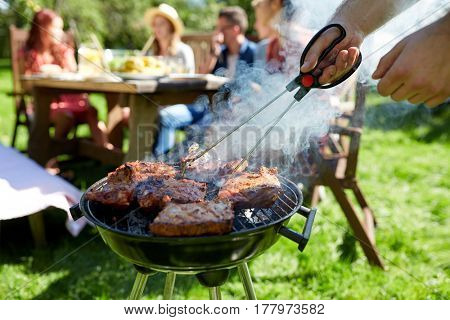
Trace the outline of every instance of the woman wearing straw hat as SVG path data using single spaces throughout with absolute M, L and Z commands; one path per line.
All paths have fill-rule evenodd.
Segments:
M 144 19 L 153 31 L 153 35 L 149 39 L 142 50 L 142 54 L 147 54 L 166 57 L 171 57 L 175 59 L 179 59 L 184 68 L 184 72 L 191 73 L 195 73 L 195 64 L 194 55 L 191 47 L 179 40 L 184 28 L 183 24 L 176 10 L 172 7 L 166 4 L 162 4 L 155 8 L 148 9 L 145 14 Z M 110 133 L 110 140 L 113 141 L 115 146 L 120 147 L 122 139 L 122 130 L 124 126 L 128 126 L 130 114 L 130 107 L 124 107 L 121 109 L 122 115 L 122 121 L 113 128 Z M 178 114 L 180 119 L 184 114 Z
M 180 40 L 180 37 L 184 29 L 183 24 L 176 10 L 172 7 L 166 4 L 162 4 L 155 8 L 148 9 L 145 14 L 145 20 L 154 32 L 154 40 L 147 52 L 153 55 L 178 58 L 181 60 L 187 72 L 191 73 L 195 73 L 195 64 L 194 55 L 191 47 Z

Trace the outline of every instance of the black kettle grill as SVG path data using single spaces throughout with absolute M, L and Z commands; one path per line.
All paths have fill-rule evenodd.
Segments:
M 255 208 L 235 211 L 235 218 L 231 234 L 190 237 L 162 237 L 151 234 L 148 227 L 153 217 L 148 214 L 141 212 L 139 208 L 131 208 L 124 212 L 87 200 L 84 193 L 79 203 L 70 209 L 74 219 L 84 216 L 95 225 L 104 241 L 114 252 L 134 265 L 138 272 L 136 280 L 129 298 L 140 299 L 149 275 L 159 272 L 167 273 L 166 283 L 164 291 L 164 299 L 171 299 L 176 276 L 176 274 L 195 274 L 202 285 L 210 288 L 210 299 L 221 299 L 220 286 L 226 282 L 231 268 L 237 267 L 248 299 L 256 299 L 247 263 L 271 247 L 282 235 L 297 243 L 299 251 L 303 251 L 309 240 L 316 211 L 302 206 L 303 197 L 297 186 L 288 179 L 278 176 L 283 190 L 275 204 L 270 208 Z M 296 212 L 307 219 L 301 234 L 286 227 L 290 219 Z M 105 177 L 91 186 L 87 191 L 103 188 L 107 183 Z

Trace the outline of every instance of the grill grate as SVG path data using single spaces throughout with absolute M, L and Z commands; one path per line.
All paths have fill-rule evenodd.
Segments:
M 287 219 L 294 214 L 302 202 L 301 195 L 296 187 L 289 180 L 279 177 L 280 182 L 283 190 L 276 202 L 271 208 L 259 208 L 236 210 L 232 233 L 244 232 L 264 227 L 278 223 Z M 88 211 L 98 225 L 108 229 L 123 232 L 132 235 L 154 237 L 148 230 L 148 224 L 157 216 L 142 212 L 139 208 L 131 208 L 128 212 L 121 211 L 92 202 L 86 201 Z M 98 189 L 102 188 L 107 182 L 101 181 L 92 187 Z

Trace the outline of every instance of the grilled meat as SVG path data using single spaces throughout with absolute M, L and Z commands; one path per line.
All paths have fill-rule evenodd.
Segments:
M 199 182 L 203 182 L 210 183 L 219 181 L 223 178 L 233 173 L 236 167 L 242 160 L 236 160 L 228 162 L 217 161 L 211 160 L 212 161 L 202 162 L 202 163 L 195 161 L 187 165 L 185 173 L 185 177 Z M 234 172 L 242 172 L 246 169 L 248 165 L 247 160 Z
M 178 171 L 173 167 L 169 165 L 159 162 L 154 163 L 150 162 L 136 161 L 134 162 L 127 162 L 118 167 L 116 170 L 108 174 L 108 183 L 136 183 L 145 180 L 150 177 L 160 176 L 163 177 L 175 177 Z
M 127 208 L 134 199 L 134 190 L 137 184 L 138 183 L 151 177 L 174 177 L 177 173 L 176 169 L 164 163 L 156 163 L 136 161 L 137 162 L 127 162 L 118 167 L 116 170 L 108 174 L 107 182 L 102 189 L 89 191 L 86 195 L 88 200 L 95 201 L 118 208 Z
M 231 201 L 235 209 L 256 208 L 266 208 L 270 207 L 274 204 L 282 190 L 279 180 L 276 176 L 278 172 L 276 168 L 271 168 L 261 167 L 258 173 L 241 173 L 227 180 L 218 193 L 218 199 L 225 199 Z
M 197 236 L 209 234 L 222 234 L 231 232 L 234 215 L 230 202 L 226 201 L 217 200 L 215 201 L 181 204 L 170 203 L 163 209 L 149 226 L 151 232 L 156 235 L 165 236 Z
M 177 180 L 172 178 L 158 177 L 152 177 L 140 183 L 139 183 L 135 190 L 135 194 L 138 202 L 142 208 L 150 210 L 163 208 L 168 202 L 182 203 L 186 203 L 203 201 L 206 195 L 207 187 L 205 183 L 201 183 L 191 180 L 185 179 Z
M 102 189 L 90 191 L 86 193 L 86 198 L 91 201 L 95 201 L 107 205 L 112 206 L 118 209 L 125 209 L 129 206 L 133 199 L 133 187 L 128 184 L 123 184 L 117 183 L 115 184 L 106 184 Z

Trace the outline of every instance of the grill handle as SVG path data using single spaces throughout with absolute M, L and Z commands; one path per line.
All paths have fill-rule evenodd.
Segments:
M 301 234 L 289 228 L 282 226 L 278 229 L 278 233 L 283 236 L 297 243 L 298 243 L 298 248 L 302 253 L 305 248 L 309 240 L 311 234 L 312 228 L 316 213 L 317 209 L 309 209 L 302 206 L 298 213 L 305 217 L 306 221 L 305 225 Z
M 72 216 L 73 220 L 77 220 L 81 218 L 83 215 L 83 214 L 78 203 L 74 205 L 69 209 Z

